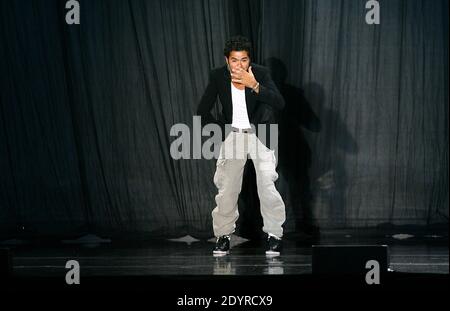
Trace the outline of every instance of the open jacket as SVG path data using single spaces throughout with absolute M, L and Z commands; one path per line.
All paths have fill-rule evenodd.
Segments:
M 225 124 L 231 124 L 233 110 L 231 90 L 231 78 L 227 66 L 225 66 L 213 69 L 210 73 L 208 84 L 198 106 L 197 113 L 202 119 L 202 125 L 213 123 L 218 124 L 222 130 L 222 139 L 225 140 Z M 285 104 L 284 100 L 271 77 L 268 69 L 262 66 L 255 64 L 251 64 L 253 74 L 259 83 L 259 94 L 245 87 L 245 94 L 248 117 L 251 124 L 255 126 L 257 135 L 261 135 L 258 131 L 258 124 L 266 124 L 266 142 L 269 138 L 269 124 L 275 124 L 275 110 L 282 110 Z M 216 120 L 211 113 L 211 111 L 216 101 L 218 96 L 222 107 L 222 117 Z

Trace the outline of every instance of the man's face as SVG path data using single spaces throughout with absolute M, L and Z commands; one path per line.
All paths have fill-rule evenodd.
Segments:
M 227 60 L 230 67 L 230 70 L 242 69 L 246 71 L 248 70 L 250 63 L 250 59 L 248 55 L 247 51 L 231 51 L 229 57 L 227 58 L 225 57 L 226 61 Z

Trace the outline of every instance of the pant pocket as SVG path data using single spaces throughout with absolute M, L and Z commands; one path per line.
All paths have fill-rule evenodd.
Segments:
M 258 167 L 259 173 L 263 178 L 267 178 L 272 181 L 276 181 L 278 178 L 278 174 L 276 171 L 276 159 L 274 151 L 267 149 L 261 156 L 258 161 Z
M 220 166 L 224 166 L 226 161 L 227 161 L 227 160 L 223 158 L 219 158 L 216 162 L 216 167 Z
M 219 189 L 222 187 L 224 179 L 224 167 L 227 160 L 222 158 L 219 158 L 216 163 L 216 170 L 214 176 L 213 181 L 217 188 Z

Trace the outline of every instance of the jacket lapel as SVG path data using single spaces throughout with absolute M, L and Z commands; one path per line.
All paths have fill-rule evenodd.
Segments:
M 232 110 L 231 84 L 231 79 L 230 75 L 226 66 L 224 66 L 223 74 L 224 76 L 222 87 L 223 91 L 222 93 L 224 97 L 223 96 L 223 101 L 222 103 L 224 111 L 228 112 L 230 116 L 230 121 L 228 122 L 231 122 L 233 108 Z
M 253 113 L 254 109 L 256 105 L 255 104 L 254 98 L 251 93 L 252 91 L 251 89 L 247 88 L 245 88 L 246 101 L 247 109 L 247 113 L 250 120 Z

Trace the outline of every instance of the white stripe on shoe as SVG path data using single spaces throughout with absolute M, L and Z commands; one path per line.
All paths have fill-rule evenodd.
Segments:
M 214 250 L 213 253 L 214 256 L 224 256 L 230 253 L 228 252 L 230 251 L 226 251 Z
M 280 254 L 280 252 L 279 251 L 267 250 L 266 253 L 267 256 L 279 256 Z

